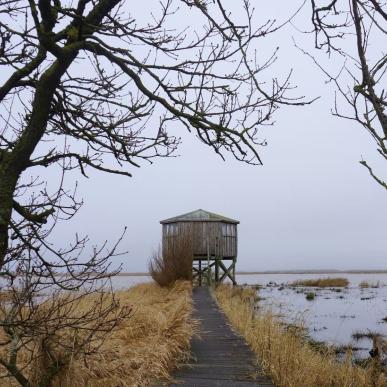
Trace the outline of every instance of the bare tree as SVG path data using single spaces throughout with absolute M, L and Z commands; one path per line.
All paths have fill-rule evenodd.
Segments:
M 276 32 L 282 25 L 271 19 L 253 23 L 253 10 L 247 0 L 240 0 L 239 7 L 244 13 L 234 18 L 220 0 L 164 0 L 156 4 L 145 21 L 127 11 L 131 4 L 122 0 L 0 0 L 0 268 L 3 291 L 13 289 L 15 281 L 24 276 L 34 285 L 22 286 L 25 302 L 12 302 L 4 311 L 0 325 L 5 328 L 9 321 L 9 310 L 24 308 L 35 310 L 31 304 L 42 289 L 78 290 L 104 280 L 116 272 L 110 266 L 110 258 L 116 254 L 116 244 L 109 251 L 105 245 L 94 249 L 87 259 L 86 238 L 77 237 L 67 248 L 53 246 L 50 236 L 57 222 L 74 216 L 82 204 L 74 186 L 67 184 L 67 176 L 78 171 L 86 177 L 89 170 L 131 176 L 131 169 L 159 157 L 169 157 L 177 148 L 181 139 L 173 134 L 181 127 L 193 133 L 222 157 L 228 151 L 237 159 L 250 164 L 261 164 L 257 146 L 265 144 L 265 140 L 259 138 L 259 127 L 273 124 L 273 115 L 281 105 L 303 105 L 310 102 L 295 96 L 290 81 L 290 72 L 281 80 L 268 74 L 277 57 L 277 48 L 271 53 L 256 53 L 257 42 Z M 59 183 L 46 179 L 42 170 L 49 167 L 57 172 Z M 15 362 L 11 358 L 0 362 L 10 373 Z M 178 29 L 174 27 L 189 18 L 196 21 Z M 12 341 L 13 329 L 7 334 Z
M 261 163 L 257 150 L 259 126 L 272 123 L 273 115 L 280 105 L 303 105 L 304 101 L 287 95 L 291 88 L 288 75 L 282 80 L 262 78 L 276 59 L 276 50 L 259 64 L 257 54 L 249 49 L 254 43 L 279 29 L 274 20 L 268 20 L 255 28 L 248 0 L 241 2 L 245 15 L 241 22 L 233 22 L 230 14 L 220 1 L 162 1 L 157 14 L 151 13 L 151 21 L 138 22 L 125 9 L 126 3 L 118 0 L 81 0 L 77 3 L 42 0 L 38 1 L 2 0 L 0 4 L 1 20 L 0 29 L 2 74 L 8 74 L 0 89 L 1 112 L 0 151 L 0 265 L 3 269 L 12 256 L 41 244 L 46 253 L 54 255 L 66 266 L 69 252 L 56 252 L 46 241 L 47 225 L 63 216 L 72 217 L 79 207 L 74 194 L 61 186 L 54 192 L 47 188 L 47 182 L 29 177 L 40 167 L 57 167 L 60 173 L 76 169 L 86 176 L 87 168 L 130 176 L 126 165 L 139 166 L 141 161 L 171 155 L 180 140 L 169 133 L 166 127 L 176 121 L 197 135 L 199 139 L 220 154 L 228 150 L 238 159 L 248 163 Z M 169 19 L 177 20 L 181 11 L 186 16 L 195 13 L 204 25 L 202 29 L 192 30 L 187 27 L 177 32 L 169 23 Z M 41 246 L 33 253 L 45 262 Z
M 368 131 L 376 143 L 379 154 L 387 161 L 387 116 L 385 112 L 387 101 L 386 85 L 387 81 L 387 55 L 386 51 L 387 25 L 387 2 L 375 0 L 337 0 L 327 1 L 311 0 L 313 24 L 316 48 L 325 50 L 329 56 L 342 56 L 343 64 L 339 73 L 333 75 L 309 54 L 328 77 L 329 81 L 335 84 L 337 91 L 333 112 L 335 116 L 355 121 Z M 359 162 L 365 166 L 375 181 L 387 190 L 387 183 L 375 173 L 370 165 L 364 159 Z M 347 113 L 343 103 L 350 107 L 351 113 Z

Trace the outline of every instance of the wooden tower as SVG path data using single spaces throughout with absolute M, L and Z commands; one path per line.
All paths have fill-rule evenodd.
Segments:
M 223 216 L 199 209 L 195 211 L 161 221 L 162 227 L 162 246 L 163 252 L 172 247 L 183 237 L 190 236 L 192 242 L 193 260 L 193 277 L 201 286 L 204 282 L 211 283 L 210 281 L 221 282 L 228 277 L 236 286 L 235 274 L 235 270 L 237 255 L 237 229 L 238 221 Z

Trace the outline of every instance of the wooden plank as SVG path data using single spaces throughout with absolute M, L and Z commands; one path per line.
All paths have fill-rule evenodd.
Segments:
M 192 360 L 189 365 L 175 373 L 176 383 L 169 386 L 205 387 L 216 386 L 233 387 L 274 386 L 268 377 L 264 375 L 256 360 L 255 356 L 243 338 L 235 332 L 230 327 L 225 316 L 212 297 L 207 287 L 199 287 L 194 289 L 193 296 L 195 310 L 194 317 L 201 321 L 201 327 L 200 338 L 194 337 L 191 343 Z

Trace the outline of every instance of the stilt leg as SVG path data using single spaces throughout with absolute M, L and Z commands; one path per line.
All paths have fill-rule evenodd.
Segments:
M 236 282 L 235 275 L 236 259 L 235 257 L 233 260 L 233 263 L 232 276 L 234 280 L 233 279 L 233 283 L 234 285 L 238 284 Z
M 199 260 L 199 277 L 198 275 L 199 279 L 199 286 L 202 286 L 202 271 L 201 264 L 201 260 Z

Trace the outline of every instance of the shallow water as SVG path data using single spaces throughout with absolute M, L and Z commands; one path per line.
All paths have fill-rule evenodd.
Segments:
M 115 291 L 116 290 L 125 289 L 131 286 L 141 283 L 148 282 L 152 281 L 152 280 L 151 276 L 147 275 L 119 275 L 121 276 L 116 276 L 112 278 L 112 285 Z
M 365 338 L 357 341 L 352 338 L 353 332 L 375 332 L 387 337 L 387 323 L 382 319 L 387 317 L 387 274 L 359 274 L 342 273 L 338 274 L 281 274 L 259 275 L 239 275 L 239 283 L 256 284 L 262 285 L 259 291 L 260 300 L 259 305 L 265 309 L 269 309 L 289 323 L 302 323 L 308 330 L 311 337 L 317 341 L 322 341 L 339 346 L 350 345 L 358 349 L 354 352 L 357 357 L 368 357 L 368 353 L 372 346 L 372 340 Z M 345 277 L 351 282 L 347 288 L 332 288 L 290 287 L 286 285 L 298 279 L 310 279 L 324 277 Z M 378 283 L 380 287 L 360 289 L 359 285 L 361 281 L 367 281 L 371 283 Z M 313 301 L 307 301 L 306 292 L 313 292 L 317 295 Z

